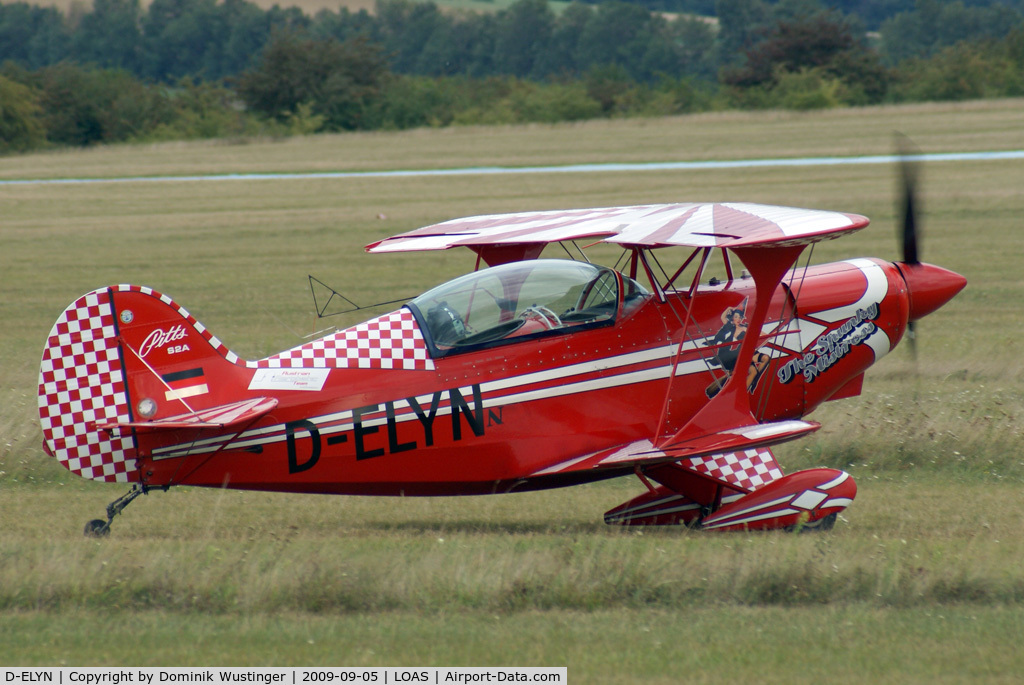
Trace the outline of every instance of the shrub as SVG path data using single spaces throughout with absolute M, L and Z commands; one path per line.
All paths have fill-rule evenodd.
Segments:
M 124 71 L 86 68 L 69 63 L 62 63 L 41 70 L 33 75 L 34 84 L 40 93 L 41 117 L 49 140 L 56 143 L 77 146 L 124 141 L 143 136 L 158 126 L 172 121 L 173 111 L 160 88 L 145 85 Z
M 352 130 L 373 127 L 371 113 L 380 106 L 383 85 L 388 73 L 379 49 L 361 37 L 343 43 L 333 39 L 314 39 L 295 32 L 277 34 L 264 52 L 258 67 L 242 75 L 238 85 L 238 93 L 249 108 L 283 123 L 294 117 L 303 103 L 308 104 L 312 113 L 323 117 L 323 130 Z
M 0 75 L 0 153 L 24 151 L 39 147 L 45 142 L 45 131 L 39 118 L 40 110 L 36 102 L 36 94 L 27 86 Z

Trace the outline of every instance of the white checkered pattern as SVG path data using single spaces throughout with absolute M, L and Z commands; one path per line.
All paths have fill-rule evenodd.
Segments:
M 783 473 L 769 448 L 759 448 L 751 450 L 681 460 L 681 464 L 701 473 L 747 491 L 753 491 L 782 477 Z
M 373 369 L 434 370 L 433 361 L 429 358 L 425 341 L 411 312 L 406 309 L 401 309 L 259 361 L 257 366 L 271 368 L 350 368 Z
M 44 439 L 52 455 L 72 472 L 85 478 L 108 482 L 128 482 L 135 479 L 135 452 L 131 437 L 113 437 L 95 428 L 95 424 L 130 420 L 119 356 L 115 324 L 108 289 L 104 288 L 87 294 L 77 300 L 64 311 L 50 332 L 40 367 L 38 405 Z
M 136 452 L 132 436 L 113 436 L 96 428 L 96 424 L 123 423 L 131 421 L 126 387 L 119 356 L 119 345 L 112 298 L 119 292 L 137 292 L 159 299 L 183 317 L 229 362 L 251 368 L 343 368 L 432 370 L 434 366 L 413 314 L 404 308 L 258 362 L 241 360 L 182 308 L 167 297 L 146 287 L 120 285 L 91 291 L 71 304 L 60 316 L 49 334 L 40 367 L 38 405 L 43 436 L 49 452 L 73 473 L 89 479 L 110 482 L 136 481 Z

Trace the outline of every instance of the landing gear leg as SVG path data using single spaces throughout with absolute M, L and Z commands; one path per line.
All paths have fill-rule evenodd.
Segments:
M 135 499 L 139 496 L 148 492 L 148 488 L 144 485 L 136 483 L 129 492 L 109 504 L 106 509 L 107 520 L 99 519 L 95 519 L 88 522 L 85 527 L 84 532 L 85 536 L 90 537 L 106 537 L 110 532 L 110 526 L 115 516 L 119 514 Z

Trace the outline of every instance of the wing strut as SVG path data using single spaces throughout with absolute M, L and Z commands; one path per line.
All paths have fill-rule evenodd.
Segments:
M 672 387 L 676 377 L 680 360 L 683 354 L 687 336 L 684 332 L 688 330 L 692 314 L 693 306 L 685 306 L 685 316 L 681 322 L 681 329 L 683 333 L 672 361 L 672 367 L 665 393 L 663 404 L 656 429 L 655 436 L 661 435 L 668 416 L 668 412 L 672 394 Z M 701 263 L 698 267 L 694 282 L 695 284 L 699 278 L 710 251 L 706 250 L 695 250 L 688 261 L 687 265 L 699 251 L 703 253 Z M 664 302 L 666 297 L 658 287 L 659 299 Z M 651 279 L 651 284 L 656 284 L 656 282 L 649 270 L 648 275 Z M 694 285 L 686 299 L 691 299 L 693 291 L 696 287 Z M 678 271 L 674 278 L 678 276 Z M 674 307 L 669 308 L 674 311 Z
M 751 398 L 746 383 L 746 369 L 750 366 L 756 349 L 760 342 L 761 331 L 766 318 L 773 294 L 785 275 L 797 260 L 805 245 L 797 244 L 773 247 L 742 247 L 732 248 L 753 278 L 755 285 L 754 310 L 748 320 L 748 329 L 740 347 L 734 371 L 720 392 L 699 411 L 677 433 L 659 441 L 657 448 L 662 449 L 685 446 L 687 442 L 698 441 L 704 437 L 738 427 L 758 424 L 751 407 Z

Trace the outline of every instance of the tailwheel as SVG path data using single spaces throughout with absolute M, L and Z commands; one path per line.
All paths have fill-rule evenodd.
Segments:
M 84 530 L 85 537 L 105 537 L 109 535 L 110 531 L 110 527 L 114 517 L 119 514 L 135 499 L 139 496 L 148 492 L 148 488 L 141 484 L 135 484 L 132 489 L 127 493 L 108 505 L 106 510 L 107 516 L 107 520 L 99 519 L 92 520 L 87 523 Z

